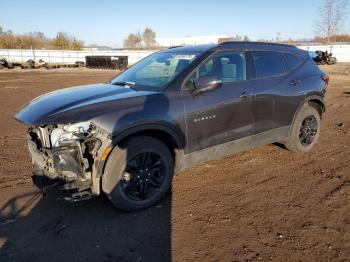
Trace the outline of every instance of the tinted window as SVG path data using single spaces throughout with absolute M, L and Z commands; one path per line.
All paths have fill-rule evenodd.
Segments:
M 289 68 L 290 69 L 292 70 L 296 68 L 301 62 L 301 60 L 295 56 L 291 54 L 287 53 L 284 53 L 284 56 L 287 64 Z
M 228 82 L 233 82 L 237 81 L 246 80 L 246 64 L 245 59 L 244 52 L 221 52 L 216 54 L 203 65 L 199 69 L 199 76 L 215 76 L 223 82 L 223 83 Z
M 255 65 L 256 75 L 257 78 L 260 78 L 274 76 L 282 74 L 286 71 L 285 64 L 282 56 L 279 54 L 275 52 L 267 51 L 255 51 L 257 52 L 253 52 L 253 57 Z

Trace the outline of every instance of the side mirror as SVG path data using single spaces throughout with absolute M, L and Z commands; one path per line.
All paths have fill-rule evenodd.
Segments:
M 217 77 L 213 76 L 200 76 L 195 83 L 195 87 L 196 87 L 193 92 L 195 94 L 196 94 L 208 91 L 214 90 L 220 87 L 222 83 Z

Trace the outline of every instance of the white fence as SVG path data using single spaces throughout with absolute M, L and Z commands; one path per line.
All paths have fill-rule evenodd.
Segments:
M 17 62 L 21 63 L 25 62 L 30 59 L 37 61 L 42 58 L 45 62 L 52 63 L 56 63 L 73 64 L 77 61 L 81 61 L 85 62 L 85 56 L 99 56 L 103 55 L 112 56 L 128 56 L 129 65 L 133 64 L 156 51 L 157 50 L 141 51 L 127 50 L 105 51 L 81 51 L 59 50 L 39 50 L 5 49 L 0 49 L 0 59 L 5 58 L 11 62 Z M 310 51 L 320 50 L 325 51 L 332 52 L 339 62 L 350 62 L 350 45 L 325 45 L 321 46 L 298 46 L 299 48 Z
M 85 56 L 128 56 L 128 61 L 129 65 L 135 63 L 145 57 L 155 52 L 154 50 L 150 51 L 119 50 L 113 51 L 82 51 L 60 50 L 42 50 L 8 49 L 0 49 L 0 58 L 6 58 L 10 62 L 16 62 L 23 63 L 30 59 L 37 61 L 41 59 L 48 63 L 63 64 L 73 64 L 77 61 L 85 62 Z

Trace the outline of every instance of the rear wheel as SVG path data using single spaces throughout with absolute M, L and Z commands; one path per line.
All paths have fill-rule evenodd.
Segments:
M 156 139 L 145 136 L 141 136 L 130 139 L 118 146 L 114 148 L 108 159 L 102 181 L 105 193 L 114 205 L 124 210 L 129 211 L 143 209 L 149 207 L 162 198 L 166 193 L 170 187 L 173 175 L 173 169 L 174 163 L 172 155 L 168 148 L 163 143 Z
M 297 115 L 291 128 L 289 138 L 287 144 L 286 142 L 286 147 L 292 151 L 300 153 L 304 153 L 312 149 L 316 142 L 319 136 L 320 132 L 320 115 L 317 109 L 311 106 L 306 104 L 300 110 Z

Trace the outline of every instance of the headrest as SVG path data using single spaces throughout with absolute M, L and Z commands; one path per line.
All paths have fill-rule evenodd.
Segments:
M 237 68 L 236 64 L 224 64 L 222 70 L 222 77 L 225 78 L 236 78 L 237 76 Z

